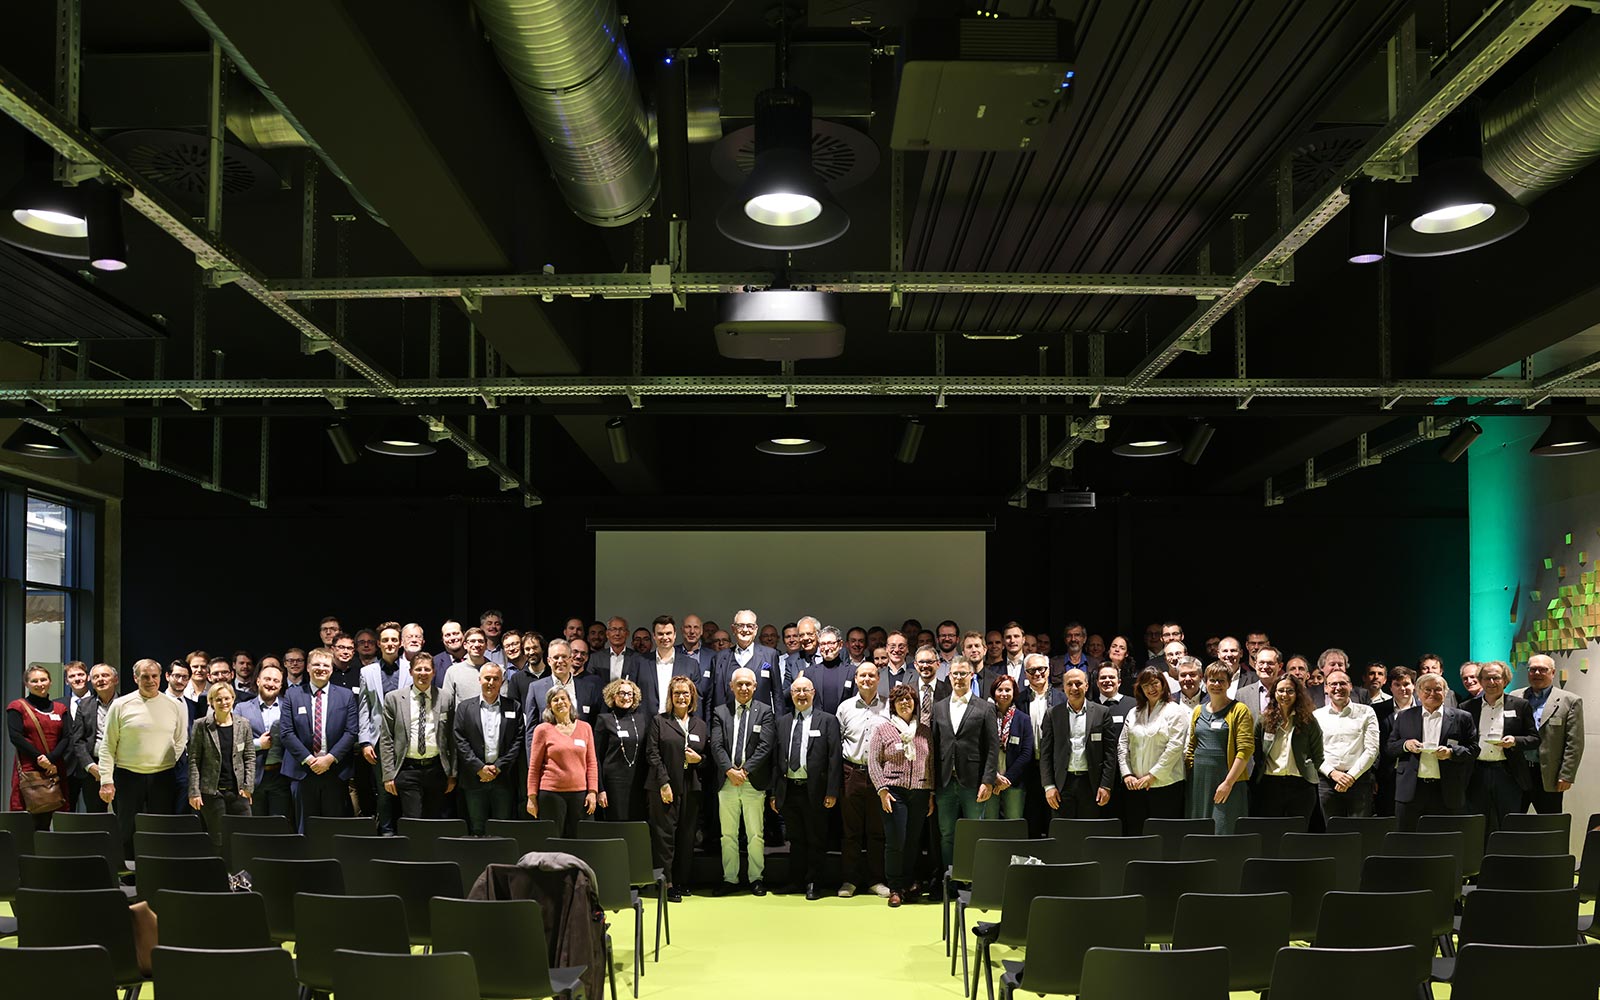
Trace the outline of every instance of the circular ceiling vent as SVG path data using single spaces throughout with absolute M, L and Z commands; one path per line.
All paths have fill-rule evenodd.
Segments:
M 1319 129 L 1309 133 L 1292 151 L 1292 175 L 1296 191 L 1314 191 L 1345 172 L 1352 159 L 1377 130 L 1377 126 L 1351 125 Z
M 107 138 L 107 146 L 133 170 L 185 205 L 204 204 L 208 170 L 208 140 L 206 136 L 184 131 L 147 129 L 122 132 Z M 223 149 L 223 194 L 229 200 L 248 200 L 267 196 L 279 190 L 279 175 L 265 160 L 241 146 L 225 143 Z
M 812 159 L 814 170 L 830 190 L 836 192 L 855 186 L 870 177 L 876 170 L 880 157 L 876 144 L 864 132 L 824 119 L 812 119 Z M 730 185 L 740 184 L 753 168 L 755 156 L 754 124 L 729 133 L 716 143 L 712 153 L 712 161 L 718 174 Z

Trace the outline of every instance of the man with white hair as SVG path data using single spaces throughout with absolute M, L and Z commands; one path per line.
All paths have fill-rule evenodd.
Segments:
M 1528 685 L 1513 693 L 1528 702 L 1539 731 L 1538 751 L 1525 754 L 1530 774 L 1529 788 L 1524 797 L 1524 808 L 1531 805 L 1537 813 L 1554 814 L 1563 812 L 1563 794 L 1573 786 L 1581 760 L 1584 743 L 1584 724 L 1581 698 L 1556 686 L 1554 660 L 1546 654 L 1534 654 L 1528 661 Z
M 1395 714 L 1386 749 L 1389 756 L 1397 760 L 1394 796 L 1395 811 L 1401 832 L 1413 832 L 1421 815 L 1463 813 L 1473 763 L 1479 751 L 1476 727 L 1468 713 L 1444 706 L 1446 684 L 1442 675 L 1423 674 L 1415 682 L 1420 703 Z
M 755 698 L 758 677 L 750 666 L 737 666 L 729 679 L 732 702 L 717 705 L 711 712 L 711 751 L 717 773 L 717 795 L 723 875 L 722 891 L 728 891 L 738 884 L 740 863 L 739 836 L 741 819 L 747 844 L 746 865 L 752 895 L 764 896 L 764 805 L 774 766 L 775 716 L 771 708 Z

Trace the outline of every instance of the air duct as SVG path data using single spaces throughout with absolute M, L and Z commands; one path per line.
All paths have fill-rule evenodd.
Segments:
M 536 134 L 565 201 L 581 219 L 599 226 L 621 226 L 640 218 L 653 204 L 659 185 L 657 163 L 649 141 L 649 123 L 639 91 L 615 0 L 476 0 L 476 5 L 496 53 Z
M 1600 156 L 1600 19 L 1590 19 L 1495 99 L 1481 113 L 1484 169 L 1489 176 L 1519 202 L 1525 204 L 1565 181 Z

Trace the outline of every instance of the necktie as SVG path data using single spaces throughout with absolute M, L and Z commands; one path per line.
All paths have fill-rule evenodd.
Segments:
M 933 698 L 931 686 L 923 683 L 921 693 L 919 713 L 920 723 L 926 725 L 930 723 Z
M 315 693 L 313 715 L 313 751 L 320 756 L 324 751 L 324 699 L 325 689 L 320 689 Z
M 796 770 L 805 763 L 801 759 L 801 751 L 803 731 L 807 721 L 806 717 L 797 713 L 793 720 L 791 742 L 789 750 L 789 770 Z
M 427 694 L 418 694 L 417 701 L 417 715 L 416 726 L 417 748 L 419 756 L 426 756 L 427 744 L 427 732 L 425 721 L 427 706 Z
M 746 737 L 745 733 L 748 711 L 746 706 L 740 705 L 736 709 L 734 755 L 734 768 L 742 768 L 744 761 Z

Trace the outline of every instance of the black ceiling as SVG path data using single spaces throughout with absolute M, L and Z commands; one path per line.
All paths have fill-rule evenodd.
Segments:
M 1232 217 L 1242 213 L 1247 252 L 1275 229 L 1273 186 L 1278 165 L 1293 156 L 1302 198 L 1383 116 L 1383 46 L 1407 13 L 1416 14 L 1419 47 L 1439 51 L 1468 27 L 1446 4 L 1397 0 L 1118 2 L 1056 2 L 1077 28 L 1077 94 L 1044 142 L 1031 152 L 906 154 L 905 268 L 925 271 L 1193 273 L 1204 249 L 1220 273 L 1233 267 Z M 201 2 L 388 223 L 379 226 L 324 172 L 316 225 L 320 276 L 335 274 L 341 251 L 352 274 L 624 270 L 635 262 L 634 229 L 600 230 L 580 222 L 563 205 L 503 74 L 465 3 L 205 0 Z M 625 399 L 508 406 L 508 457 L 520 469 L 523 415 L 533 415 L 534 488 L 550 496 L 705 493 L 705 476 L 730 466 L 755 471 L 726 492 L 762 493 L 774 476 L 815 482 L 850 473 L 840 495 L 903 495 L 947 474 L 965 478 L 971 495 L 1010 496 L 1040 447 L 1033 399 L 906 400 L 803 397 L 791 412 L 777 399 L 690 397 L 652 401 L 632 412 Z M 895 312 L 884 295 L 845 296 L 849 341 L 841 358 L 798 363 L 801 375 L 904 375 L 934 370 L 933 331 L 1023 333 L 1018 341 L 947 340 L 947 370 L 974 375 L 1057 373 L 1088 370 L 1086 333 L 1106 334 L 1108 375 L 1125 371 L 1190 312 L 1191 301 L 1127 296 L 913 295 Z M 1463 258 L 1392 262 L 1397 375 L 1486 374 L 1577 329 L 1522 330 L 1528 315 L 1593 289 L 1592 255 L 1545 266 L 1528 248 L 1575 243 L 1574 216 L 1593 213 L 1596 180 L 1584 174 L 1538 203 L 1533 226 L 1514 240 Z M 1334 402 L 1252 407 L 1173 400 L 1158 407 L 1176 415 L 1218 411 L 1221 432 L 1201 467 L 1113 460 L 1098 446 L 1079 450 L 1076 469 L 1053 480 L 1114 493 L 1259 494 L 1262 478 L 1347 449 L 1357 432 L 1390 433 L 1400 424 L 1370 405 Z M 1371 377 L 1376 369 L 1377 272 L 1343 264 L 1341 219 L 1298 254 L 1295 284 L 1260 289 L 1248 299 L 1251 373 L 1277 377 Z M 711 145 L 691 145 L 690 270 L 888 270 L 889 137 L 895 101 L 896 61 L 885 54 L 870 64 L 871 115 L 841 121 L 868 134 L 884 154 L 874 176 L 840 196 L 853 221 L 845 239 L 789 258 L 727 242 L 711 222 L 729 189 L 713 168 Z M 616 375 L 630 372 L 632 307 L 628 302 L 493 300 L 473 320 L 515 373 Z M 136 267 L 97 279 L 90 302 L 111 295 L 136 315 L 166 319 L 168 377 L 189 376 L 193 261 L 169 238 L 138 219 L 129 226 Z M 691 41 L 698 50 L 773 39 L 764 4 L 699 0 L 671 4 L 622 2 L 645 94 L 660 54 Z M 282 187 L 224 204 L 224 238 L 271 277 L 299 275 L 301 188 L 310 156 L 297 150 L 261 152 Z M 330 359 L 300 355 L 294 332 L 235 289 L 210 292 L 208 348 L 222 351 L 228 377 L 331 378 Z M 84 0 L 84 44 L 90 54 L 204 52 L 209 40 L 178 0 Z M 644 304 L 646 375 L 773 374 L 777 364 L 722 359 L 710 338 L 717 302 L 699 295 L 678 312 L 661 296 Z M 353 302 L 343 319 L 350 339 L 392 372 L 415 378 L 427 373 L 427 302 Z M 893 45 L 911 7 L 927 14 L 954 4 L 816 2 L 794 39 Z M 0 65 L 48 94 L 53 4 L 35 2 L 0 14 Z M 274 468 L 338 483 L 317 448 L 330 410 L 307 404 L 218 404 L 209 413 L 294 416 Z M 1485 311 L 1449 298 L 1448 288 L 1512 272 L 1533 301 L 1499 300 Z M 821 458 L 794 460 L 756 455 L 751 443 L 799 424 L 830 446 Z M 1231 324 L 1216 327 L 1214 354 L 1181 358 L 1170 373 L 1195 377 L 1232 375 Z M 467 314 L 444 306 L 442 375 L 466 374 Z M 150 377 L 149 347 L 96 345 L 94 360 L 136 378 Z M 208 460 L 206 424 L 175 419 L 165 452 Z M 906 413 L 926 412 L 929 429 L 914 467 L 892 461 Z M 635 458 L 625 468 L 611 464 L 602 422 L 627 413 Z M 1584 14 L 1570 14 L 1484 88 L 1487 94 L 1550 48 Z M 404 475 L 421 483 L 472 477 L 449 450 Z M 646 260 L 666 257 L 666 225 L 660 214 L 641 223 Z M 0 127 L 0 167 L 11 173 L 23 150 L 20 129 Z M 500 446 L 498 415 L 479 410 L 478 433 L 492 451 Z M 1064 434 L 1067 406 L 1050 406 L 1049 440 Z M 312 315 L 331 329 L 335 306 L 319 302 Z M 978 5 L 1014 16 L 1025 2 Z M 0 301 L 20 280 L 0 272 Z M 142 442 L 145 422 L 132 420 L 128 440 Z M 847 25 L 850 13 L 870 19 L 867 32 Z M 1019 455 L 1020 414 L 1031 436 Z M 467 489 L 496 490 L 490 477 Z

